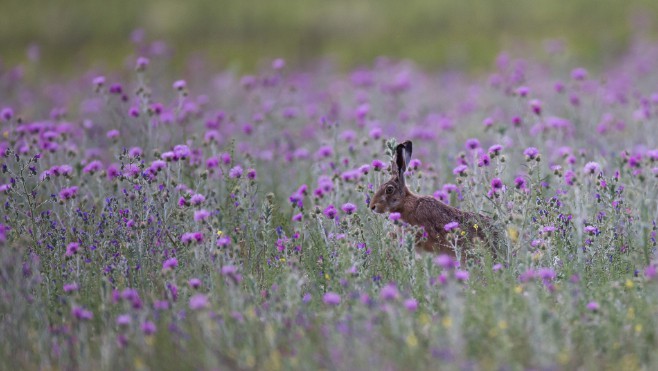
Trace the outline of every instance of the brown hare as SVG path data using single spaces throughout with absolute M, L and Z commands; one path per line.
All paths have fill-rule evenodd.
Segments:
M 424 196 L 415 194 L 408 189 L 405 183 L 404 173 L 409 164 L 412 152 L 412 141 L 406 141 L 396 147 L 395 159 L 391 163 L 392 175 L 391 179 L 381 185 L 371 200 L 369 206 L 376 213 L 395 212 L 399 213 L 403 222 L 423 228 L 426 235 L 425 241 L 417 245 L 417 249 L 440 254 L 446 254 L 463 260 L 465 254 L 457 254 L 453 246 L 454 238 L 448 239 L 450 233 L 457 237 L 458 245 L 461 250 L 468 250 L 478 240 L 490 249 L 494 257 L 501 242 L 502 234 L 500 228 L 493 225 L 493 221 L 488 217 L 475 213 L 463 211 L 445 204 L 430 196 Z M 445 230 L 455 226 L 454 222 L 458 223 L 458 229 L 449 232 Z

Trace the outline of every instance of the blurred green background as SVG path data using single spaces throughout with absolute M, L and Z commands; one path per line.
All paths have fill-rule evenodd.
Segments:
M 118 65 L 131 52 L 130 33 L 137 28 L 143 28 L 148 40 L 164 40 L 172 47 L 174 60 L 181 63 L 192 51 L 207 56 L 220 67 L 231 66 L 247 71 L 256 68 L 261 60 L 283 56 L 291 65 L 300 66 L 328 57 L 344 68 L 367 63 L 381 55 L 411 59 L 428 68 L 451 67 L 473 70 L 489 67 L 499 50 L 519 49 L 538 57 L 544 52 L 546 40 L 562 40 L 573 57 L 593 68 L 621 53 L 637 35 L 652 37 L 656 36 L 657 0 L 336 0 L 40 0 L 0 0 L 0 57 L 7 63 L 17 63 L 25 59 L 27 47 L 32 44 L 40 46 L 41 61 L 46 68 L 65 71 L 99 63 Z

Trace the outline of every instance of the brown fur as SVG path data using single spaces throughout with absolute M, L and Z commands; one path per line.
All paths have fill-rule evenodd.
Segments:
M 407 145 L 406 156 L 411 157 L 411 142 L 408 141 L 398 146 L 396 158 L 392 165 L 393 175 L 390 180 L 382 184 L 371 200 L 369 207 L 377 213 L 392 212 L 399 212 L 403 221 L 414 226 L 422 227 L 427 235 L 427 239 L 417 247 L 424 251 L 436 253 L 442 253 L 455 256 L 455 252 L 447 238 L 448 232 L 445 231 L 445 225 L 452 222 L 458 222 L 460 230 L 466 233 L 462 236 L 459 231 L 459 246 L 466 249 L 472 246 L 474 241 L 478 239 L 485 243 L 495 255 L 495 248 L 499 241 L 500 233 L 497 229 L 493 227 L 490 219 L 477 213 L 463 211 L 445 204 L 429 196 L 416 195 L 407 188 L 402 174 L 406 168 L 410 158 L 404 159 L 405 154 L 403 151 Z M 467 239 L 468 243 L 464 244 L 463 239 Z

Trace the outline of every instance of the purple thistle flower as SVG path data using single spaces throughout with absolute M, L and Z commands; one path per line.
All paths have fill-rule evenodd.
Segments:
M 77 194 L 78 188 L 77 186 L 73 186 L 68 188 L 63 188 L 59 193 L 60 199 L 65 201 L 70 199 L 75 198 L 76 194 Z
M 172 85 L 173 89 L 179 91 L 180 91 L 184 90 L 187 86 L 186 81 L 184 80 L 176 80 Z
M 579 81 L 582 81 L 588 78 L 588 72 L 586 69 L 582 68 L 577 68 L 571 71 L 571 75 L 572 79 Z
M 323 298 L 323 302 L 327 305 L 331 305 L 335 306 L 340 304 L 341 303 L 341 299 L 340 295 L 334 292 L 328 292 L 324 294 Z
M 167 271 L 175 269 L 178 265 L 178 262 L 175 256 L 164 261 L 162 268 L 163 270 Z
M 203 203 L 206 199 L 202 194 L 195 194 L 190 197 L 190 203 L 193 205 L 197 206 Z
M 456 267 L 457 265 L 455 260 L 450 256 L 446 254 L 440 254 L 434 259 L 434 263 L 439 266 L 445 269 L 451 269 Z
M 12 119 L 14 115 L 14 113 L 12 109 L 8 107 L 5 108 L 4 107 L 0 113 L 0 117 L 6 121 L 8 121 Z
M 142 331 L 146 336 L 150 336 L 154 334 L 157 330 L 156 324 L 151 321 L 145 321 L 141 326 Z
M 106 81 L 105 77 L 103 76 L 96 76 L 92 81 L 93 85 L 97 88 L 104 85 Z
M 78 253 L 80 247 L 78 242 L 72 242 L 67 245 L 65 256 L 68 257 L 70 257 Z
M 539 155 L 539 151 L 537 148 L 533 147 L 528 147 L 523 152 L 526 157 L 527 160 L 531 160 L 536 159 Z
M 205 294 L 198 293 L 190 297 L 189 301 L 189 305 L 190 309 L 195 310 L 201 310 L 206 308 L 210 305 L 208 298 Z
M 257 175 L 257 173 L 255 169 L 251 168 L 247 170 L 247 178 L 251 180 L 255 180 Z
M 379 160 L 373 160 L 371 164 L 371 165 L 375 171 L 379 171 L 383 169 L 385 166 L 383 162 Z
M 504 185 L 501 179 L 499 178 L 493 178 L 491 181 L 491 187 L 494 192 L 498 192 L 499 191 L 504 190 Z
M 456 270 L 455 273 L 455 278 L 459 281 L 465 281 L 469 279 L 469 272 L 464 270 Z
M 474 138 L 469 138 L 471 139 L 467 139 L 465 143 L 465 148 L 468 150 L 474 150 L 480 147 L 480 143 L 478 139 Z
M 117 139 L 120 135 L 120 134 L 119 130 L 113 129 L 111 130 L 109 130 L 106 134 L 107 138 L 113 140 Z
M 324 209 L 323 214 L 328 218 L 333 220 L 336 216 L 337 215 L 337 211 L 333 205 L 334 204 L 330 204 Z
M 79 289 L 79 287 L 77 283 L 73 282 L 74 283 L 64 284 L 63 289 L 65 293 L 69 293 L 71 292 L 78 291 Z
M 401 214 L 398 212 L 391 212 L 389 215 L 389 220 L 393 221 L 393 222 L 397 221 L 401 219 Z
M 198 289 L 201 285 L 202 283 L 200 279 L 196 278 L 191 278 L 188 282 L 189 286 L 193 289 Z
M 584 167 L 584 172 L 588 174 L 595 174 L 601 171 L 601 166 L 599 163 L 595 162 L 588 162 Z
M 595 312 L 599 310 L 600 309 L 600 305 L 595 301 L 590 301 L 586 306 L 588 310 Z
M 414 312 L 416 311 L 418 307 L 418 303 L 416 299 L 412 298 L 411 298 L 404 300 L 404 305 L 406 309 L 410 312 Z
M 390 283 L 381 288 L 380 295 L 380 296 L 383 300 L 390 301 L 395 300 L 399 297 L 399 293 L 397 288 L 395 284 L 394 283 Z
M 90 320 L 93 318 L 93 314 L 91 311 L 87 310 L 82 307 L 78 306 L 74 306 L 71 311 L 72 316 L 76 318 L 78 320 Z
M 230 279 L 236 284 L 242 281 L 242 277 L 238 272 L 238 271 L 237 267 L 230 265 L 226 265 L 222 267 L 221 272 L 222 275 Z
M 520 190 L 524 190 L 527 188 L 526 183 L 527 185 L 525 178 L 521 176 L 519 176 L 514 179 L 515 188 Z
M 116 322 L 117 325 L 123 327 L 130 325 L 132 321 L 132 319 L 129 314 L 122 314 L 117 317 Z
M 543 280 L 546 281 L 554 280 L 556 277 L 556 272 L 551 268 L 540 268 L 537 272 L 537 276 Z
M 462 164 L 463 165 L 459 165 L 453 169 L 453 173 L 454 175 L 465 176 L 466 172 L 467 172 L 468 168 L 467 166 Z
M 651 264 L 644 269 L 644 273 L 647 279 L 651 280 L 655 278 L 657 275 L 657 269 L 655 265 Z
M 219 238 L 218 239 L 216 243 L 218 247 L 225 247 L 229 245 L 231 241 L 230 237 L 224 235 Z
M 449 232 L 453 230 L 458 228 L 459 227 L 459 223 L 455 221 L 448 223 L 444 225 L 444 230 L 447 232 Z
M 99 171 L 103 168 L 103 163 L 97 160 L 95 160 L 90 162 L 83 168 L 83 173 L 86 173 L 93 174 Z
M 292 221 L 298 222 L 302 221 L 303 215 L 302 213 L 297 213 L 299 214 L 295 214 L 292 218 Z
M 422 162 L 418 159 L 412 159 L 409 164 L 409 167 L 414 170 L 417 170 L 422 164 Z
M 239 178 L 241 177 L 243 173 L 243 169 L 240 165 L 236 165 L 236 166 L 230 169 L 229 172 L 229 177 L 232 178 Z
M 349 215 L 350 215 L 355 212 L 357 208 L 354 204 L 350 203 L 344 203 L 341 208 L 343 212 L 344 212 Z
M 194 219 L 197 223 L 198 222 L 206 220 L 210 215 L 210 212 L 204 209 L 200 209 L 202 210 L 195 211 L 194 214 Z

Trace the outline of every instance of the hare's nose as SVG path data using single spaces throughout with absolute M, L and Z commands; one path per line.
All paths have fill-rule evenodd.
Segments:
M 376 206 L 377 205 L 371 205 L 370 208 L 371 210 L 375 210 Z

